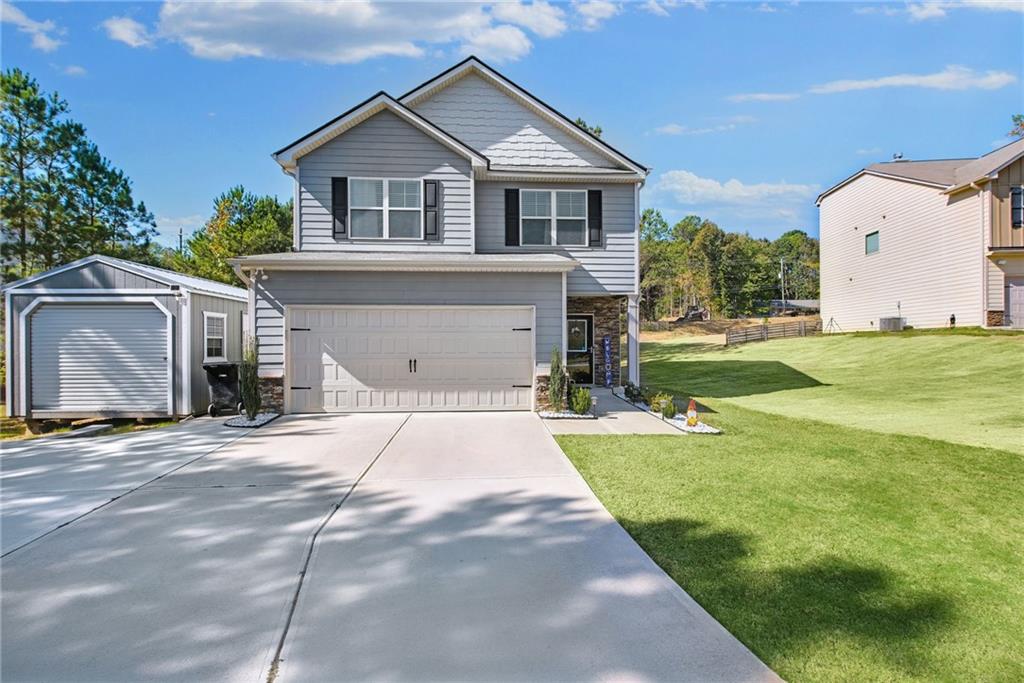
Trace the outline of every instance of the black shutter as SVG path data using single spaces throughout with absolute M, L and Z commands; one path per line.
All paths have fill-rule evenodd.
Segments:
M 334 239 L 347 239 L 348 236 L 347 229 L 348 196 L 347 177 L 332 178 L 332 200 L 331 200 L 333 220 L 333 233 Z
M 588 190 L 587 195 L 588 209 L 589 246 L 594 247 L 600 247 L 603 243 L 603 221 L 602 190 Z
M 519 190 L 514 188 L 505 188 L 505 246 L 519 246 L 519 219 L 520 215 L 519 196 Z
M 436 180 L 424 180 L 423 204 L 424 212 L 424 231 L 425 239 L 429 241 L 436 241 L 440 238 L 438 217 L 439 195 L 440 183 Z

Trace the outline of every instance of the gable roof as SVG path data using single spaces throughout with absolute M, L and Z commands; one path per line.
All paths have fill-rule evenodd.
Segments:
M 404 105 L 411 106 L 429 97 L 470 73 L 474 73 L 495 85 L 513 98 L 553 123 L 571 136 L 620 164 L 642 175 L 647 175 L 651 169 L 630 158 L 600 138 L 579 127 L 570 118 L 495 70 L 476 57 L 471 56 L 418 86 L 398 98 Z
M 377 114 L 387 110 L 449 148 L 470 160 L 474 166 L 487 166 L 488 160 L 479 152 L 396 100 L 384 91 L 380 91 L 352 108 L 275 152 L 271 155 L 285 170 L 294 167 L 297 159 Z
M 946 159 L 911 161 L 897 160 L 872 164 L 821 193 L 815 202 L 819 204 L 824 197 L 859 177 L 866 174 L 929 185 L 948 193 L 956 192 L 976 182 L 986 182 L 1001 170 L 1018 159 L 1024 157 L 1024 138 L 1010 143 L 977 158 Z
M 91 255 L 56 268 L 4 285 L 3 290 L 17 289 L 48 278 L 54 275 L 94 263 L 100 263 L 151 279 L 168 286 L 176 285 L 183 289 L 239 300 L 247 300 L 246 290 L 219 282 L 179 273 L 161 268 L 103 255 Z

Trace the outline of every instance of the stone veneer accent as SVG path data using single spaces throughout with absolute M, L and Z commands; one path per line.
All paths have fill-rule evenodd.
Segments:
M 610 336 L 612 363 L 612 386 L 620 386 L 621 354 L 621 313 L 624 309 L 625 296 L 594 296 L 592 297 L 567 297 L 567 314 L 592 314 L 594 318 L 594 378 L 595 386 L 604 386 L 605 368 L 603 346 L 603 336 Z
M 284 378 L 280 377 L 262 377 L 259 379 L 262 404 L 261 410 L 282 413 L 284 412 Z
M 986 316 L 986 325 L 992 327 L 1000 327 L 1005 325 L 1004 311 L 988 310 Z

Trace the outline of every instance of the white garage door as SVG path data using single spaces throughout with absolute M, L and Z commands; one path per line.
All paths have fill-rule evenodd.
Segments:
M 1007 281 L 1007 306 L 1009 317 L 1009 324 L 1015 328 L 1024 328 L 1024 279 L 1017 279 Z
M 45 304 L 31 314 L 31 390 L 31 405 L 34 412 L 102 413 L 107 412 L 168 412 L 167 318 L 163 312 L 151 304 Z
M 289 407 L 292 412 L 330 412 L 478 410 L 530 410 L 532 397 L 534 313 L 532 307 L 500 308 L 464 307 L 334 307 L 289 309 Z

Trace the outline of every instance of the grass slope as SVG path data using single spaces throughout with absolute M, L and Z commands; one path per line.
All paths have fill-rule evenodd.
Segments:
M 704 417 L 726 432 L 720 437 L 622 436 L 560 436 L 558 442 L 606 506 L 647 552 L 721 623 L 785 678 L 796 681 L 926 680 L 1024 680 L 1024 524 L 1020 503 L 1024 482 L 1020 398 L 1021 338 L 948 335 L 874 335 L 777 341 L 725 350 L 709 344 L 666 342 L 645 345 L 644 382 L 681 396 L 694 395 L 715 412 Z M 976 447 L 962 442 L 1005 445 L 1004 449 Z M 947 437 L 943 440 L 912 436 L 921 433 Z
M 722 404 L 715 421 L 726 431 L 722 437 L 622 436 L 560 436 L 558 442 L 606 506 L 654 560 L 717 619 L 783 677 L 795 681 L 935 679 L 1004 681 L 1024 679 L 1024 560 L 1020 551 L 1024 536 L 1019 494 L 1024 486 L 1024 461 L 1018 455 L 913 437 L 894 436 L 766 414 Z
M 925 436 L 963 444 L 990 447 L 1024 453 L 1024 401 L 1019 400 L 1024 386 L 1024 335 L 973 336 L 965 334 L 845 335 L 789 339 L 726 348 L 685 339 L 648 342 L 642 346 L 644 384 L 671 388 L 681 395 L 723 399 L 740 406 L 787 416 L 809 418 L 834 424 L 859 427 L 885 433 Z

